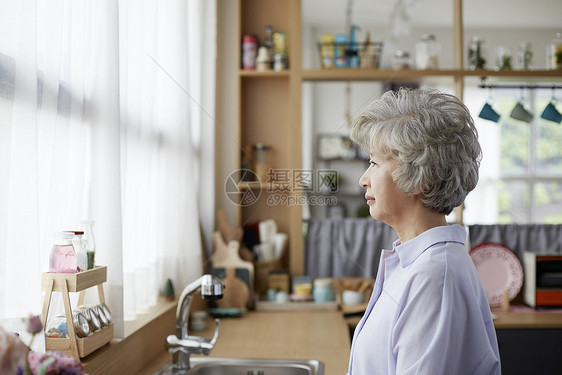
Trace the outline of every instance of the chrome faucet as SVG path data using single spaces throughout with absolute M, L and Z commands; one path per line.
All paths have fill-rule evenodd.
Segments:
M 176 317 L 176 335 L 169 335 L 166 340 L 166 347 L 169 353 L 173 354 L 173 365 L 175 369 L 180 370 L 190 369 L 190 354 L 201 354 L 208 355 L 216 342 L 219 331 L 219 319 L 215 319 L 216 325 L 214 336 L 210 339 L 194 336 L 189 336 L 187 324 L 191 300 L 192 295 L 200 291 L 203 299 L 214 300 L 222 298 L 224 285 L 220 279 L 212 275 L 206 274 L 190 284 L 183 290 L 178 301 Z

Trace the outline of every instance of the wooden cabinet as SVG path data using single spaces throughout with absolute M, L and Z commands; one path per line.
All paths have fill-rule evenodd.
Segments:
M 302 149 L 300 124 L 301 110 L 300 27 L 300 0 L 239 0 L 238 5 L 238 40 L 241 41 L 244 34 L 253 34 L 263 41 L 267 24 L 272 26 L 275 31 L 285 32 L 287 36 L 288 56 L 289 69 L 279 72 L 271 71 L 265 72 L 249 71 L 239 68 L 237 76 L 238 108 L 238 132 L 240 167 L 244 156 L 251 162 L 254 157 L 252 153 L 252 145 L 259 143 L 272 146 L 268 153 L 268 162 L 274 170 L 288 174 L 290 187 L 294 171 L 300 170 Z M 236 214 L 238 225 L 242 226 L 267 219 L 275 219 L 279 232 L 287 233 L 289 237 L 288 250 L 286 254 L 285 264 L 292 274 L 303 274 L 304 268 L 302 229 L 302 207 L 297 203 L 301 193 L 292 189 L 282 192 L 271 184 L 264 183 L 260 186 L 251 186 L 258 201 L 245 205 L 238 205 Z M 270 199 L 273 193 L 281 195 L 287 200 Z M 239 45 L 237 61 L 241 61 L 241 45 Z
M 562 80 L 562 71 L 549 71 L 545 70 L 521 71 L 465 70 L 464 65 L 463 5 L 462 0 L 453 0 L 453 22 L 454 45 L 453 52 L 455 60 L 454 69 L 440 70 L 407 70 L 403 71 L 366 69 L 302 69 L 302 39 L 301 0 L 237 0 L 237 25 L 238 49 L 237 61 L 241 61 L 241 42 L 243 34 L 254 34 L 263 40 L 266 25 L 272 25 L 274 30 L 287 32 L 289 53 L 289 70 L 281 72 L 262 72 L 238 70 L 237 79 L 237 140 L 239 150 L 248 150 L 254 143 L 262 143 L 274 146 L 270 153 L 270 163 L 273 169 L 287 170 L 291 173 L 302 169 L 302 88 L 304 82 L 337 81 L 404 81 L 421 80 L 428 77 L 445 77 L 453 80 L 457 96 L 462 98 L 466 79 L 472 77 L 495 77 L 499 79 L 534 80 Z M 272 204 L 266 199 L 272 195 L 265 186 L 253 187 L 261 193 L 257 203 L 236 208 L 237 224 L 242 225 L 271 218 L 277 222 L 279 231 L 289 233 L 288 256 L 285 263 L 293 276 L 304 273 L 304 249 L 302 207 L 297 200 L 303 196 L 297 191 L 290 191 L 294 204 Z M 236 163 L 241 166 L 242 155 L 240 154 Z

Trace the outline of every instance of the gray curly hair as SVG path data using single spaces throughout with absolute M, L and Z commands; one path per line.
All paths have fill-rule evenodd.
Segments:
M 415 90 L 401 89 L 397 91 L 388 91 L 354 119 L 351 135 L 351 139 L 376 157 L 383 159 L 393 158 L 399 163 L 393 174 L 393 179 L 401 191 L 406 194 L 420 193 L 422 203 L 428 208 L 447 215 L 456 207 L 462 204 L 468 193 L 475 188 L 478 181 L 478 173 L 481 157 L 481 149 L 476 128 L 467 108 L 457 97 L 432 89 Z

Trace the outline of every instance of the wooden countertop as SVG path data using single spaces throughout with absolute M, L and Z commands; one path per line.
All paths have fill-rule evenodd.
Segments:
M 237 318 L 224 318 L 220 320 L 220 333 L 216 344 L 209 357 L 250 358 L 290 359 L 315 359 L 324 362 L 325 375 L 341 375 L 347 373 L 350 348 L 350 340 L 348 328 L 340 311 L 281 311 L 277 312 L 269 311 L 254 311 Z M 167 354 L 162 356 L 145 368 L 141 375 L 151 375 L 172 358 Z M 191 334 L 210 338 L 214 329 L 214 322 L 209 320 L 205 331 Z
M 527 306 L 513 306 L 507 312 L 500 309 L 492 309 L 492 313 L 495 315 L 494 322 L 495 329 L 562 329 L 562 310 L 536 310 Z M 346 322 L 352 327 L 356 326 L 359 322 L 362 316 L 354 316 L 346 319 Z
M 492 312 L 495 316 L 494 323 L 496 329 L 562 329 L 562 310 L 551 310 L 547 309 L 541 310 L 536 310 L 527 306 L 513 306 L 507 311 L 503 311 L 499 309 L 493 309 Z

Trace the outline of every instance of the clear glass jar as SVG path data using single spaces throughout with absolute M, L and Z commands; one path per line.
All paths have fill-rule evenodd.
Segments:
M 93 269 L 95 265 L 95 252 L 96 248 L 94 236 L 93 231 L 93 227 L 95 223 L 94 220 L 84 220 L 80 223 L 83 230 L 82 242 L 84 246 L 86 252 L 87 260 L 87 269 Z
M 411 61 L 410 54 L 406 51 L 401 50 L 397 50 L 394 55 L 392 61 L 392 68 L 395 70 L 403 70 L 410 69 Z
M 483 40 L 476 36 L 475 35 L 469 43 L 468 54 L 468 65 L 469 69 L 473 70 L 480 69 L 486 69 L 486 49 L 484 40 Z
M 417 69 L 425 70 L 426 69 L 439 69 L 438 59 L 440 47 L 436 40 L 435 36 L 432 34 L 422 34 L 420 41 L 417 42 L 415 46 L 415 64 Z
M 334 295 L 332 279 L 328 278 L 320 278 L 314 280 L 313 287 L 313 298 L 315 302 L 319 303 L 323 303 L 327 302 L 334 301 L 335 297 Z
M 68 326 L 65 314 L 58 314 L 49 318 L 45 326 L 45 337 L 50 338 L 68 338 L 69 336 Z
M 54 238 L 54 244 L 50 253 L 49 272 L 56 273 L 74 273 L 78 272 L 77 256 L 71 240 L 75 237 L 74 232 L 56 232 L 53 234 Z
M 555 37 L 551 41 L 547 49 L 547 68 L 554 70 L 558 69 L 562 69 L 562 33 L 556 33 Z
M 69 338 L 69 332 L 67 320 L 65 314 L 58 314 L 51 318 L 50 317 L 45 327 L 45 337 L 52 338 Z M 77 309 L 72 311 L 72 319 L 75 335 L 80 338 L 88 336 L 91 332 L 88 322 L 82 313 Z
M 519 47 L 517 54 L 516 63 L 516 68 L 519 70 L 531 70 L 533 67 L 532 62 L 533 54 L 532 47 L 531 43 L 527 42 L 522 42 Z
M 510 49 L 506 47 L 502 46 L 498 46 L 496 49 L 496 70 L 512 70 L 513 66 L 512 65 L 512 54 Z

